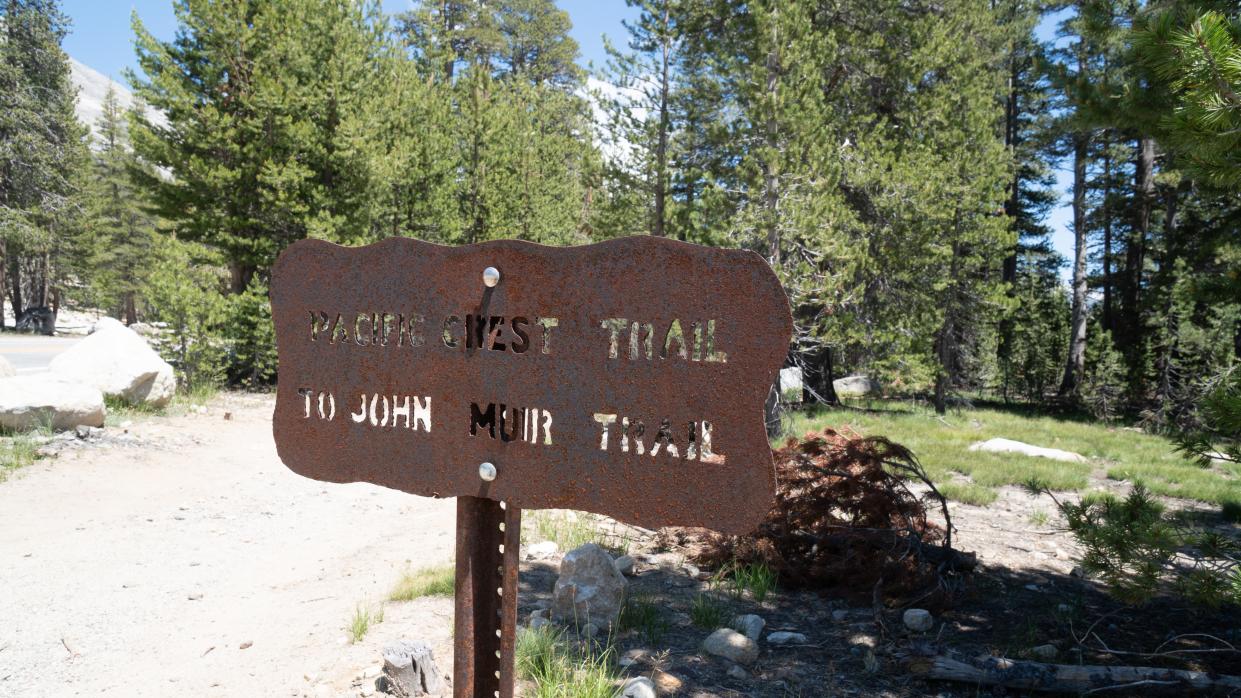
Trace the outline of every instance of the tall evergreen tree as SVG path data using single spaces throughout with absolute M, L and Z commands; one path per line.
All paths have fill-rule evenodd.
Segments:
M 59 259 L 69 251 L 70 232 L 80 211 L 78 176 L 86 156 L 85 131 L 74 114 L 76 91 L 70 81 L 68 59 L 60 45 L 68 30 L 68 21 L 55 0 L 3 0 L 0 4 L 0 290 L 6 290 L 15 316 L 30 306 L 55 305 Z
M 138 301 L 151 267 L 151 260 L 157 221 L 147 210 L 148 202 L 146 192 L 133 184 L 135 174 L 146 171 L 145 165 L 135 157 L 129 142 L 126 115 L 119 102 L 115 88 L 110 84 L 102 105 L 102 112 L 96 125 L 97 134 L 87 220 L 80 241 L 88 260 L 86 279 L 95 292 L 93 299 L 98 306 L 117 313 L 130 325 L 138 319 Z
M 133 131 L 134 148 L 142 159 L 170 173 L 171 177 L 148 177 L 142 184 L 153 191 L 155 207 L 181 239 L 204 242 L 223 251 L 230 268 L 232 293 L 242 293 L 256 273 L 267 268 L 284 245 L 309 235 L 342 242 L 360 241 L 369 229 L 369 140 L 375 131 L 365 102 L 382 89 L 377 60 L 385 39 L 385 24 L 377 2 L 342 3 L 331 0 L 219 3 L 202 0 L 178 0 L 174 8 L 180 26 L 174 41 L 158 41 L 134 15 L 136 46 L 142 73 L 128 75 L 138 95 L 169 119 L 165 126 L 140 117 Z

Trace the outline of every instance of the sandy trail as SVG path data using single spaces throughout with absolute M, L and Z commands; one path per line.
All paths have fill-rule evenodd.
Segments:
M 429 500 L 368 485 L 331 485 L 308 480 L 289 472 L 277 459 L 271 434 L 272 399 L 230 394 L 212 404 L 208 413 L 140 421 L 129 429 L 147 446 L 88 448 L 34 464 L 0 484 L 0 696 L 218 696 L 359 695 L 350 681 L 378 662 L 382 645 L 403 635 L 433 642 L 441 668 L 450 672 L 451 603 L 440 600 L 388 606 L 385 619 L 360 644 L 351 644 L 344 629 L 358 604 L 379 604 L 405 568 L 445 563 L 452 558 L 454 519 L 453 500 Z

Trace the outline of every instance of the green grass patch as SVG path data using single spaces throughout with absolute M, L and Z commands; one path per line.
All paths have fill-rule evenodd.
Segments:
M 748 593 L 755 602 L 762 603 L 776 586 L 777 573 L 764 563 L 758 562 L 750 564 L 735 565 L 731 567 L 731 585 L 734 597 L 739 598 Z
M 523 534 L 532 532 L 537 540 L 551 541 L 556 543 L 560 551 L 567 552 L 589 543 L 595 543 L 615 556 L 626 554 L 629 548 L 630 541 L 618 536 L 609 535 L 601 529 L 598 517 L 592 514 L 582 512 L 554 511 L 536 511 L 527 518 L 532 522 L 533 530 L 524 530 Z
M 986 506 L 992 503 L 997 499 L 998 495 L 995 489 L 978 485 L 973 483 L 945 481 L 947 482 L 936 482 L 937 489 L 951 501 L 980 506 Z
M 730 616 L 728 609 L 725 603 L 713 593 L 698 593 L 691 603 L 689 611 L 691 622 L 697 627 L 711 631 L 726 626 Z
M 1084 490 L 1095 469 L 1103 469 L 1113 480 L 1141 480 L 1155 493 L 1219 504 L 1241 501 L 1241 469 L 1220 463 L 1205 469 L 1178 453 L 1168 438 L 1118 426 L 1058 415 L 1042 414 L 1025 408 L 980 407 L 936 415 L 930 407 L 905 401 L 873 400 L 850 404 L 864 409 L 835 410 L 813 409 L 793 415 L 789 434 L 799 436 L 828 426 L 865 435 L 884 436 L 911 449 L 946 496 L 955 501 L 983 505 L 994 502 L 996 487 L 1038 479 L 1057 491 Z M 1089 463 L 1067 463 L 1015 454 L 996 454 L 967 451 L 972 443 L 998 437 L 1079 453 L 1093 460 Z M 967 475 L 970 482 L 953 481 L 954 474 Z
M 0 437 L 0 482 L 5 481 L 11 473 L 35 462 L 38 458 L 38 450 L 40 443 L 35 433 L 21 433 L 6 437 Z
M 409 601 L 419 598 L 430 596 L 453 596 L 455 589 L 455 566 L 450 564 L 443 566 L 426 568 L 410 571 L 406 571 L 390 593 L 389 601 Z
M 533 683 L 532 690 L 521 694 L 532 698 L 615 698 L 619 676 L 614 667 L 613 649 L 609 646 L 599 650 L 571 645 L 560 631 L 546 625 L 538 629 L 523 628 L 519 633 L 516 644 L 515 661 L 518 677 Z
M 384 614 L 382 606 L 372 609 L 366 605 L 358 604 L 347 628 L 352 642 L 356 644 L 364 638 L 372 626 L 383 621 Z
M 631 595 L 627 600 L 619 616 L 618 623 L 620 630 L 637 630 L 648 643 L 655 644 L 659 643 L 671 625 L 664 616 L 662 604 L 653 597 L 642 595 Z

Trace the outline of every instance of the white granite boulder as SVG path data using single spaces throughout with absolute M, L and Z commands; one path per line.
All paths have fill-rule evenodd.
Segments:
M 8 360 L 1 356 L 0 357 L 0 378 L 4 378 L 11 377 L 16 375 L 16 370 Z
M 1003 438 L 993 438 L 988 440 L 972 444 L 967 450 L 996 453 L 1016 453 L 1033 457 L 1038 457 L 1067 462 L 1088 462 L 1087 458 L 1079 454 L 1063 450 L 1036 446 L 1022 442 Z
M 93 332 L 53 359 L 50 365 L 52 372 L 67 379 L 96 387 L 106 395 L 120 398 L 132 404 L 144 403 L 157 407 L 165 406 L 175 394 L 176 382 L 173 368 L 154 351 L 143 338 L 116 320 L 105 318 L 97 323 Z
M 567 553 L 561 561 L 559 577 L 554 585 L 552 612 L 553 618 L 564 623 L 577 625 L 592 624 L 599 628 L 608 628 L 616 621 L 625 601 L 628 582 L 617 569 L 611 556 L 596 544 L 586 544 Z
M 854 375 L 833 380 L 833 389 L 839 397 L 854 396 L 863 396 L 873 394 L 877 394 L 882 390 L 878 382 L 865 375 Z
M 0 378 L 0 427 L 17 431 L 25 431 L 46 426 L 56 430 L 69 430 L 81 425 L 100 427 L 104 425 L 105 409 L 102 392 L 95 387 L 64 379 L 53 374 L 41 373 Z

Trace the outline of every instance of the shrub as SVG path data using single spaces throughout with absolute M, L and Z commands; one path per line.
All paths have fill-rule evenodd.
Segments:
M 1083 499 L 1080 503 L 1062 502 L 1042 483 L 1032 482 L 1027 485 L 1032 492 L 1049 496 L 1063 515 L 1071 532 L 1083 549 L 1081 564 L 1087 574 L 1102 581 L 1114 596 L 1129 604 L 1142 604 L 1164 590 L 1171 590 L 1194 602 L 1213 607 L 1226 603 L 1241 603 L 1241 589 L 1237 584 L 1241 547 L 1225 536 L 1186 525 L 1180 517 L 1169 514 L 1141 483 L 1136 483 L 1129 495 L 1122 499 L 1110 496 Z
M 166 325 L 166 334 L 157 345 L 160 354 L 176 369 L 179 389 L 188 392 L 205 387 L 217 387 L 224 379 L 224 359 L 226 351 L 222 325 L 226 317 L 227 302 L 221 294 L 222 279 L 217 267 L 211 265 L 205 248 L 165 237 L 157 246 L 156 261 L 148 282 L 146 296 L 152 318 Z

